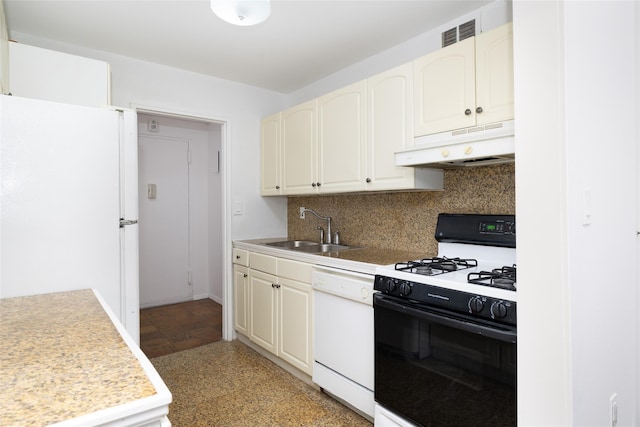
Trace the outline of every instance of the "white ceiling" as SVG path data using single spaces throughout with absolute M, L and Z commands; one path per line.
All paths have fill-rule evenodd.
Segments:
M 252 27 L 237 27 L 223 21 L 213 14 L 206 0 L 3 0 L 10 38 L 18 38 L 16 34 L 24 34 L 131 57 L 244 83 L 284 93 L 292 92 L 361 60 L 394 46 L 487 4 L 491 0 L 339 0 L 272 0 L 271 15 L 267 21 Z

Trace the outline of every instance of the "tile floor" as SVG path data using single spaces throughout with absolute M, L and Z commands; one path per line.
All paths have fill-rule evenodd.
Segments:
M 200 300 L 144 309 L 140 310 L 140 347 L 148 358 L 152 358 L 205 345 L 222 339 L 222 306 L 209 298 Z

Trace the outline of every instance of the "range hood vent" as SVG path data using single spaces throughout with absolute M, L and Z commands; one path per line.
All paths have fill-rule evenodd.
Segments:
M 511 162 L 515 161 L 514 130 L 514 120 L 509 121 L 419 137 L 415 138 L 415 144 L 413 148 L 395 153 L 396 166 L 413 166 L 420 167 L 427 166 L 433 168 L 446 168 L 480 166 Z

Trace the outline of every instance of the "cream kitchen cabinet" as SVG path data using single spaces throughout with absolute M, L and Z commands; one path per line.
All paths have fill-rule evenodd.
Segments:
M 305 194 L 311 194 L 315 192 L 317 180 L 317 159 L 316 155 L 317 145 L 317 98 L 286 110 L 281 113 L 281 145 L 282 149 L 281 158 L 282 171 L 281 172 L 283 189 L 282 194 L 286 195 Z
M 248 335 L 248 294 L 249 286 L 248 251 L 235 248 L 233 250 L 233 284 L 234 306 L 234 326 L 236 330 L 244 335 Z
M 278 113 L 265 118 L 261 121 L 261 192 L 262 196 L 278 195 L 282 194 L 282 173 L 281 158 L 282 158 L 280 133 L 281 131 L 281 113 Z
M 467 39 L 439 50 L 414 61 L 414 77 L 416 97 L 414 103 L 414 137 L 476 126 L 513 119 L 513 57 L 512 24 L 508 24 Z
M 359 191 L 365 190 L 366 152 L 366 81 L 362 80 L 343 88 L 322 96 L 318 98 L 318 148 L 317 152 L 318 168 L 317 192 L 320 194 Z
M 304 194 L 324 194 L 364 190 L 364 163 L 366 159 L 364 143 L 365 121 L 365 82 L 361 81 L 308 102 L 284 111 L 281 118 L 282 134 L 282 156 L 283 194 L 289 195 Z
M 311 375 L 313 362 L 312 351 L 312 312 L 311 265 L 295 261 L 251 252 L 249 256 L 250 263 L 249 276 L 249 328 L 248 335 L 250 340 L 304 372 Z
M 400 190 L 409 189 L 443 189 L 443 171 L 430 169 L 409 167 L 399 167 L 395 165 L 395 152 L 411 148 L 414 142 L 413 127 L 413 63 L 407 63 L 367 79 L 367 163 L 365 183 L 368 191 Z

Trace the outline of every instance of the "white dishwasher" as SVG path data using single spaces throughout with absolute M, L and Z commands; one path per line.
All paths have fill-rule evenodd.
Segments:
M 314 354 L 313 381 L 327 392 L 344 401 L 365 414 L 374 417 L 374 316 L 372 302 L 374 276 L 350 271 L 326 267 L 315 267 L 312 274 L 314 298 Z

